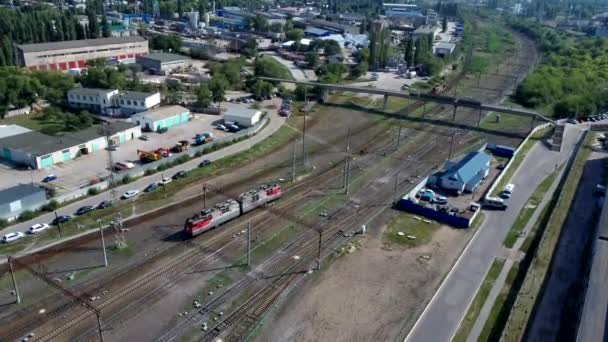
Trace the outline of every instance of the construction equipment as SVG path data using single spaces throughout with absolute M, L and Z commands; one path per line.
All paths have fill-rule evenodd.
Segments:
M 155 161 L 162 159 L 162 155 L 161 154 L 156 152 L 157 151 L 146 151 L 137 149 L 138 156 L 139 158 L 142 163 L 147 163 Z
M 196 145 L 201 145 L 210 142 L 214 140 L 214 137 L 209 133 L 204 133 L 202 134 L 197 134 L 194 139 Z
M 184 152 L 190 148 L 190 145 L 188 141 L 186 140 L 181 140 L 183 141 L 179 141 L 172 149 L 173 152 L 176 153 Z
M 171 153 L 169 149 L 161 147 L 161 148 L 156 149 L 154 152 L 160 155 L 160 156 L 165 158 L 171 156 Z

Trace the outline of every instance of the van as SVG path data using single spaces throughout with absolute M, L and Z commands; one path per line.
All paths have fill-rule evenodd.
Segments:
M 135 166 L 133 163 L 129 162 L 116 162 L 115 165 L 115 167 L 117 170 L 130 169 L 134 168 Z
M 514 184 L 510 184 L 512 183 L 506 185 L 501 194 L 501 197 L 507 199 L 509 199 L 511 196 L 514 189 Z
M 503 199 L 499 198 L 491 197 L 486 197 L 484 200 L 484 207 L 491 209 L 494 209 L 505 210 L 508 206 Z

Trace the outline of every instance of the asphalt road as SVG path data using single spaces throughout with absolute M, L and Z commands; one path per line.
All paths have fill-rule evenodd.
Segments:
M 207 159 L 213 161 L 247 150 L 255 144 L 263 140 L 279 129 L 285 121 L 285 117 L 280 117 L 276 111 L 269 111 L 271 121 L 264 129 L 257 134 L 247 139 L 205 155 L 199 158 L 195 158 L 185 163 L 163 171 L 163 174 L 170 177 L 178 171 L 195 169 L 202 160 Z M 57 215 L 73 215 L 80 207 L 88 205 L 96 206 L 102 201 L 111 199 L 110 192 L 106 191 L 98 195 L 87 197 L 82 200 L 63 207 L 57 210 Z M 2 235 L 12 232 L 24 232 L 31 226 L 36 223 L 50 223 L 55 217 L 54 213 L 48 213 L 31 220 L 13 225 L 2 230 Z M 157 174 L 142 177 L 131 183 L 116 188 L 116 193 L 120 195 L 129 190 L 138 190 L 142 191 L 146 186 L 154 182 L 158 182 L 160 176 Z M 276 99 L 275 101 L 280 101 L 280 99 Z
M 555 170 L 556 165 L 565 162 L 571 153 L 581 131 L 577 126 L 567 125 L 562 152 L 552 152 L 542 144 L 536 144 L 530 151 L 512 178 L 515 188 L 507 210 L 503 211 L 484 211 L 485 220 L 448 275 L 406 338 L 406 342 L 450 341 L 456 333 L 458 327 L 495 257 L 502 254 L 503 249 L 502 244 L 506 235 L 533 191 L 542 181 L 549 174 Z

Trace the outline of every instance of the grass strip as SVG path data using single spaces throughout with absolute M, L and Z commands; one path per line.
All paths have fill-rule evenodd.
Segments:
M 462 342 L 466 341 L 469 335 L 490 292 L 503 267 L 505 260 L 503 259 L 494 259 L 492 264 L 482 283 L 479 288 L 475 297 L 471 303 L 465 316 L 459 327 L 457 332 L 452 341 L 455 342 Z

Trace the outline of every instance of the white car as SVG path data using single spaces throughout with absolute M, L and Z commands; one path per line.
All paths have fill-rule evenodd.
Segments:
M 38 223 L 33 225 L 29 228 L 28 233 L 33 234 L 37 234 L 35 233 L 41 232 L 49 228 L 49 225 L 45 223 Z
M 168 184 L 172 182 L 172 178 L 164 177 L 166 178 L 162 178 L 160 182 L 160 185 L 164 185 Z
M 23 237 L 25 235 L 21 232 L 14 232 L 4 235 L 4 237 L 2 239 L 3 242 L 6 243 L 12 242 L 17 240 Z
M 139 194 L 139 190 L 129 190 L 123 194 L 122 197 L 124 199 L 128 199 L 137 196 Z

